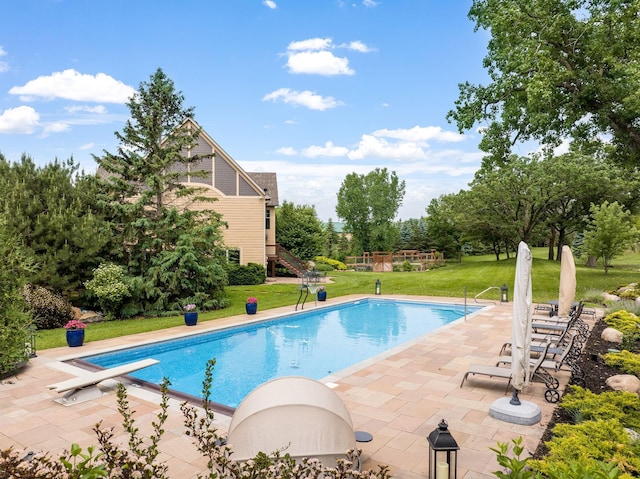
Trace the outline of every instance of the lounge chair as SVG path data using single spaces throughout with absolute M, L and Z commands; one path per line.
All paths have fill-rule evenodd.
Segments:
M 540 368 L 546 356 L 550 344 L 547 343 L 539 357 L 534 359 L 533 363 L 530 367 L 530 374 L 533 379 L 535 377 L 543 381 L 547 389 L 545 392 L 545 399 L 549 402 L 554 403 L 559 401 L 560 396 L 557 390 L 558 383 L 556 379 Z M 498 366 L 479 364 L 471 364 L 464 375 L 460 385 L 461 388 L 469 375 L 482 375 L 491 377 L 495 377 L 503 379 L 507 379 L 506 393 L 508 391 L 513 377 L 511 367 L 507 368 Z
M 48 385 L 48 388 L 54 390 L 58 393 L 68 391 L 63 397 L 55 400 L 64 405 L 68 406 L 99 397 L 104 394 L 102 390 L 98 388 L 98 384 L 103 381 L 128 374 L 137 370 L 151 366 L 160 362 L 154 359 L 146 359 L 134 362 L 115 367 L 93 372 L 57 383 Z

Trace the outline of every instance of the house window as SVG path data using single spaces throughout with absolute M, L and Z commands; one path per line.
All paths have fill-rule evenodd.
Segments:
M 240 250 L 238 249 L 228 249 L 226 252 L 227 260 L 229 263 L 234 264 L 240 264 Z
M 271 217 L 271 211 L 270 209 L 266 209 L 265 212 L 265 229 L 269 230 L 270 229 Z

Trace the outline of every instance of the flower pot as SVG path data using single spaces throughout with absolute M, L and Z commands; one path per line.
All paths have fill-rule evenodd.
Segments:
M 256 314 L 257 310 L 257 303 L 246 303 L 245 307 L 246 309 L 246 313 L 249 314 Z
M 184 316 L 185 325 L 189 326 L 193 326 L 197 324 L 198 316 L 198 312 L 186 312 L 185 311 Z
M 320 301 L 326 301 L 327 296 L 327 292 L 325 291 L 318 291 L 317 294 L 317 300 Z
M 67 343 L 69 347 L 78 347 L 83 345 L 84 340 L 85 330 L 83 329 L 70 329 L 66 331 L 66 337 Z

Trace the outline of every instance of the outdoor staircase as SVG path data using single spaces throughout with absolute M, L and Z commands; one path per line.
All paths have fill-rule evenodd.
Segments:
M 275 264 L 278 263 L 284 267 L 290 272 L 298 277 L 302 277 L 307 269 L 307 265 L 301 260 L 294 255 L 285 248 L 276 243 L 275 248 L 268 248 L 274 250 L 272 254 L 268 254 L 267 258 L 268 266 L 268 271 L 270 270 L 275 274 Z

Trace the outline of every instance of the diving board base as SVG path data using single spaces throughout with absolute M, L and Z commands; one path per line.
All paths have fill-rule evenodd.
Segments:
M 71 390 L 59 398 L 54 400 L 56 402 L 65 406 L 70 406 L 98 398 L 109 393 L 103 390 L 99 386 L 95 385 L 93 386 Z
M 521 405 L 511 405 L 511 397 L 504 397 L 498 399 L 491 404 L 489 411 L 489 416 L 502 421 L 514 424 L 523 425 L 534 425 L 541 421 L 541 411 L 539 406 L 529 401 L 520 400 Z

